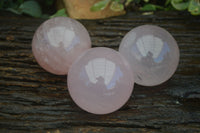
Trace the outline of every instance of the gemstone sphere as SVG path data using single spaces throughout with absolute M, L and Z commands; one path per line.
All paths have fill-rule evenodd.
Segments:
M 99 47 L 100 48 L 93 48 L 87 51 L 82 55 L 73 63 L 69 70 L 68 77 L 68 89 L 71 96 L 75 103 L 84 110 L 91 113 L 98 114 L 105 114 L 110 113 L 117 110 L 125 104 L 131 95 L 133 89 L 134 81 L 132 73 L 130 67 L 128 63 L 122 55 L 118 52 L 112 49 Z
M 170 78 L 174 73 L 178 65 L 179 61 L 179 49 L 177 44 L 175 40 L 168 31 L 160 27 L 151 25 L 144 25 L 135 28 L 128 32 L 122 40 L 122 41 L 120 45 L 119 51 L 129 62 L 132 68 L 134 75 L 135 82 L 138 84 L 146 86 L 151 86 L 158 85 L 164 82 Z
M 58 17 L 47 20 L 43 23 L 36 31 L 33 37 L 32 44 L 32 50 L 35 57 L 37 61 L 40 65 L 42 67 L 49 72 L 59 75 L 63 75 L 67 74 L 69 68 L 75 59 L 82 53 L 91 47 L 91 41 L 89 35 L 87 31 L 83 25 L 77 21 L 67 17 Z

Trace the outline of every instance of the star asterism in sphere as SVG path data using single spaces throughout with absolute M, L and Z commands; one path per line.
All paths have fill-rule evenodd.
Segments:
M 75 20 L 67 17 L 55 17 L 57 18 L 53 18 L 46 21 L 41 25 L 39 27 L 35 33 L 33 37 L 32 44 L 32 50 L 35 57 L 37 61 L 40 65 L 42 67 L 49 72 L 59 75 L 63 75 L 67 74 L 68 70 L 71 65 L 79 55 L 89 48 L 91 48 L 91 41 L 88 33 L 84 26 L 82 24 Z
M 120 45 L 119 52 L 127 59 L 131 66 L 132 71 L 133 70 L 135 82 L 138 84 L 146 86 L 151 86 L 158 85 L 164 82 L 170 78 L 174 73 L 177 68 L 179 61 L 179 49 L 177 44 L 175 40 L 168 31 L 167 31 L 160 27 L 151 25 L 144 25 L 142 26 L 136 27 L 126 34 L 122 41 Z
M 133 74 L 128 62 L 126 60 L 120 53 L 112 49 L 100 47 L 98 48 L 93 48 L 88 50 L 75 61 L 72 65 L 69 70 L 68 77 L 68 89 L 71 96 L 75 103 L 84 110 L 91 113 L 98 114 L 105 114 L 113 112 L 117 110 L 125 104 L 131 95 L 133 89 L 134 81 Z

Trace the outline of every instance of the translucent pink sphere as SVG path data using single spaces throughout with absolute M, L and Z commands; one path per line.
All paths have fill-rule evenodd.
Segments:
M 37 61 L 40 65 L 42 67 L 49 72 L 59 75 L 63 75 L 67 74 L 69 68 L 75 59 L 83 52 L 91 47 L 91 41 L 89 35 L 87 31 L 83 25 L 77 21 L 67 17 L 58 17 L 47 20 L 43 23 L 37 30 L 34 35 L 32 42 L 32 50 L 35 57 Z
M 134 81 L 132 73 L 130 67 L 128 63 L 122 55 L 118 52 L 112 49 L 99 47 L 101 48 L 93 48 L 84 53 L 80 58 L 73 63 L 69 70 L 68 77 L 68 89 L 71 96 L 75 103 L 84 110 L 91 113 L 98 114 L 105 114 L 110 113 L 117 110 L 125 104 L 131 95 L 133 89 Z
M 158 85 L 164 82 L 170 78 L 174 73 L 178 65 L 179 61 L 179 49 L 177 44 L 174 38 L 164 29 L 157 26 L 149 25 L 144 25 L 142 26 L 136 27 L 126 34 L 122 41 L 120 45 L 119 51 L 129 62 L 132 68 L 134 75 L 135 82 L 138 84 L 146 86 L 151 86 Z

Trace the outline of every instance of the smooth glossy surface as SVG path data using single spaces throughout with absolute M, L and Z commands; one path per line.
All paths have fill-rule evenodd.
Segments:
M 69 71 L 68 78 L 68 86 L 70 95 L 77 105 L 86 111 L 91 113 L 98 114 L 105 114 L 110 113 L 117 110 L 126 103 L 130 96 L 132 92 L 134 83 L 133 76 L 130 67 L 128 63 L 122 55 L 118 52 L 112 49 L 107 48 L 103 48 L 93 48 L 84 53 L 80 58 L 73 63 Z
M 129 62 L 132 68 L 134 74 L 134 78 L 136 83 L 141 85 L 148 86 L 158 85 L 164 82 L 170 78 L 174 73 L 178 65 L 179 61 L 179 49 L 177 44 L 175 40 L 170 34 L 170 33 L 160 27 L 151 25 L 144 25 L 142 26 L 136 27 L 126 34 L 122 41 L 120 45 L 119 51 Z
M 75 59 L 85 51 L 91 47 L 91 41 L 88 33 L 84 26 L 77 21 L 70 18 L 64 17 L 57 17 L 48 20 L 43 23 L 37 30 L 34 35 L 32 42 L 32 47 L 33 53 L 38 63 L 46 70 L 50 72 L 55 74 L 62 75 L 67 74 L 69 68 Z

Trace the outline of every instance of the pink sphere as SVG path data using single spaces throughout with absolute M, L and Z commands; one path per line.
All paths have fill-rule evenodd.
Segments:
M 177 68 L 179 61 L 179 49 L 177 44 L 174 38 L 164 29 L 157 26 L 149 25 L 144 25 L 142 26 L 136 27 L 126 34 L 122 41 L 120 45 L 119 51 L 129 62 L 132 68 L 134 75 L 135 82 L 138 84 L 146 86 L 151 86 L 158 85 L 164 82 L 170 78 L 174 73 Z
M 68 89 L 71 96 L 75 103 L 84 110 L 91 113 L 98 114 L 105 114 L 110 113 L 117 110 L 125 104 L 131 95 L 133 89 L 134 81 L 132 73 L 130 67 L 128 63 L 122 55 L 118 52 L 112 49 L 99 47 L 101 48 L 93 48 L 89 50 L 79 57 L 72 65 L 69 70 L 68 79 Z
M 68 70 L 71 65 L 80 54 L 91 47 L 91 41 L 88 33 L 84 26 L 82 24 L 75 20 L 67 17 L 55 17 L 57 18 L 53 18 L 46 21 L 38 28 L 33 37 L 32 44 L 32 50 L 35 57 L 37 61 L 40 65 L 42 67 L 49 72 L 59 75 L 63 75 L 67 74 Z

